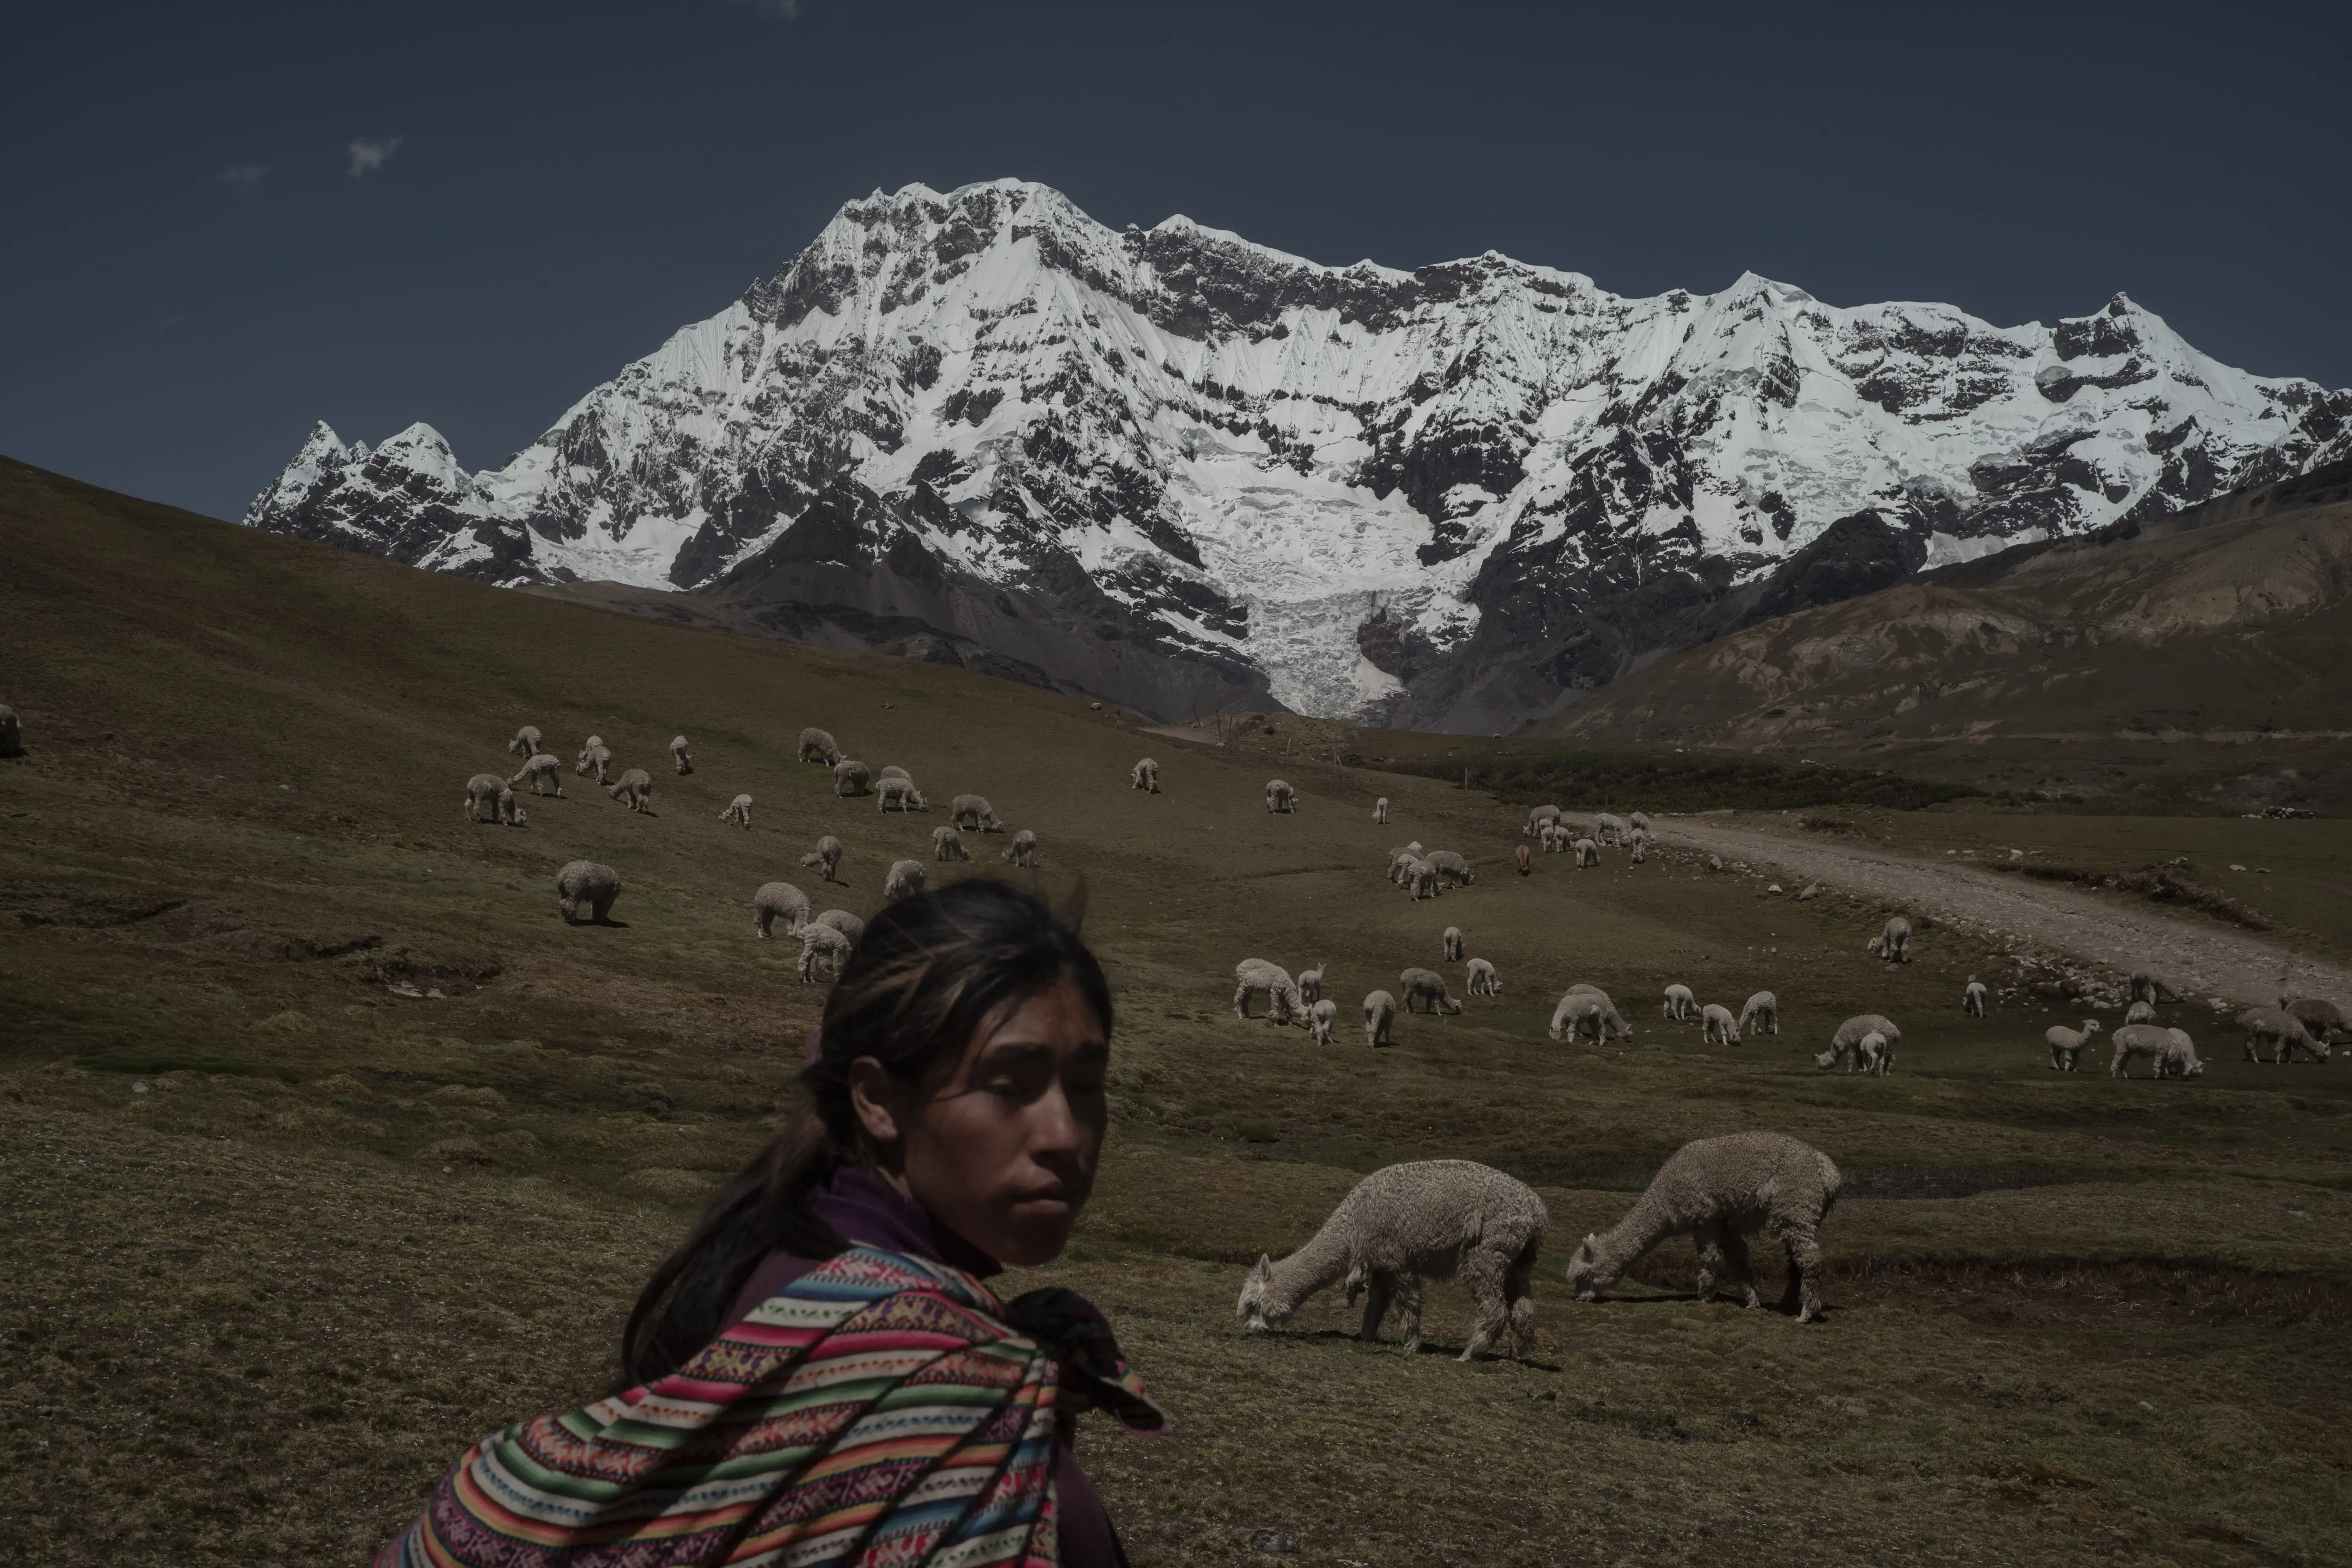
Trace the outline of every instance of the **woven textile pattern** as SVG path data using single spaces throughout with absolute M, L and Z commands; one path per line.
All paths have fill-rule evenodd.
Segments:
M 672 1568 L 703 1564 L 960 1568 L 1054 1564 L 1056 1541 L 1053 1484 L 1057 1385 L 1063 1373 L 1052 1352 L 1007 1325 L 1006 1310 L 980 1282 L 947 1265 L 858 1247 L 828 1261 L 756 1309 L 674 1374 L 569 1413 L 520 1423 L 478 1442 L 439 1482 L 425 1513 L 377 1558 L 377 1568 Z

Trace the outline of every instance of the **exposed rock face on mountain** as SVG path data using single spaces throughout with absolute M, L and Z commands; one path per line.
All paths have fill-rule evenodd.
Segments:
M 1642 668 L 1545 728 L 1591 740 L 1644 740 L 1824 752 L 2040 737 L 2054 743 L 2116 739 L 2343 742 L 2352 698 L 2352 462 L 2340 462 L 2154 520 L 2124 519 L 2091 535 L 2025 543 L 1991 555 L 1907 575 L 1879 591 L 1764 619 Z
M 718 599 L 774 634 L 934 652 L 1171 713 L 1233 700 L 1482 731 L 1557 710 L 1655 654 L 1721 629 L 1758 605 L 1874 585 L 1885 560 L 1913 568 L 2167 511 L 2352 450 L 2352 395 L 2219 366 L 2120 295 L 2091 318 L 2001 330 L 1938 304 L 1835 308 L 1751 275 L 1718 294 L 1620 299 L 1582 278 L 1489 255 L 1417 269 L 1318 266 L 1181 219 L 1115 233 L 1042 186 L 1003 181 L 940 195 L 919 185 L 848 205 L 786 268 L 593 392 L 502 469 L 467 472 L 429 426 L 348 448 L 322 424 L 247 514 L 250 524 L 515 585 L 603 581 Z

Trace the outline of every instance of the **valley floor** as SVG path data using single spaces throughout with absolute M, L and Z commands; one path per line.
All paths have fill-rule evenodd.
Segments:
M 2188 1083 L 2049 1072 L 2041 1031 L 2075 1015 L 2028 989 L 1980 1021 L 1956 1005 L 1968 974 L 2010 963 L 2003 933 L 1869 892 L 1850 863 L 1802 905 L 1707 871 L 1697 843 L 1579 873 L 1556 856 L 1513 875 L 1522 809 L 1441 782 L 1147 737 L 1087 704 L 941 668 L 665 626 L 246 533 L 0 469 L 0 697 L 26 715 L 27 753 L 0 769 L 0 1427 L 22 1494 L 0 1521 L 0 1562 L 141 1565 L 362 1561 L 416 1509 L 437 1472 L 487 1430 L 604 1391 L 626 1304 L 712 1190 L 783 1126 L 823 987 L 797 982 L 795 944 L 752 936 L 751 891 L 773 878 L 866 915 L 895 858 L 923 857 L 940 815 L 884 816 L 793 758 L 800 726 L 822 723 L 870 764 L 904 763 L 935 800 L 973 789 L 1043 841 L 1039 886 L 1086 909 L 1119 1004 L 1103 1183 L 1067 1256 L 1045 1272 L 1098 1300 L 1176 1426 L 1158 1440 L 1085 1430 L 1080 1447 L 1139 1563 L 1389 1565 L 1638 1563 L 2274 1565 L 2343 1562 L 2352 1471 L 2340 1400 L 2352 1371 L 2352 1067 L 2243 1063 L 2201 1003 L 2165 1009 L 2205 1047 L 2207 1075 Z M 1424 1354 L 1360 1342 L 1336 1292 L 1264 1336 L 1233 1316 L 1244 1268 L 1305 1240 L 1354 1181 L 1383 1163 L 1479 1159 L 1528 1181 L 1549 1208 L 1530 1360 L 1454 1363 L 1467 1303 L 1433 1289 Z M 1692 1138 L 1761 1125 L 1824 1149 L 1850 1179 L 1826 1229 L 1830 1312 L 1818 1327 L 1694 1299 L 1688 1243 L 1667 1243 L 1605 1302 L 1570 1300 L 1560 1272 L 1576 1238 L 1620 1215 L 1667 1153 Z M 2316 964 L 2342 963 L 2348 872 L 2339 824 L 2096 822 L 1931 810 L 1849 814 L 1872 853 L 2012 845 L 2131 868 L 2169 835 L 2200 864 L 2271 866 L 2263 938 Z M 1408 1017 L 1377 1053 L 1349 1026 L 1357 996 L 1437 957 L 1447 924 L 1499 968 L 1505 991 L 1453 1018 Z M 1332 1047 L 1231 1010 L 1234 964 L 1328 963 L 1343 1024 Z M 530 798 L 527 827 L 467 825 L 460 792 L 529 721 L 564 755 L 565 798 Z M 1727 1004 L 1777 990 L 1783 1031 L 1723 1047 L 1659 1014 L 1670 981 Z M 1870 1009 L 1903 1024 L 1901 1070 L 1885 1079 L 1816 1072 L 1811 1058 L 1843 1017 Z M 1417 904 L 1383 881 L 1387 848 L 1412 837 L 1469 856 L 1475 884 Z M 1547 1039 L 1552 1001 L 1585 979 L 1611 990 L 1637 1032 L 1602 1049 Z M 555 910 L 554 868 L 582 856 L 621 868 L 615 926 L 569 927 Z M 591 731 L 656 776 L 650 814 L 627 811 L 567 766 Z M 1862 944 L 1895 906 L 1922 926 L 1908 965 L 1880 964 Z M 1011 873 L 992 834 L 932 879 Z M 797 862 L 821 833 L 850 845 L 838 887 Z M 1263 810 L 1271 772 L 1298 786 L 1297 815 Z M 681 729 L 694 741 L 694 774 L 655 766 Z M 1161 795 L 1126 787 L 1146 752 L 1161 762 Z M 1793 843 L 1735 824 L 1750 860 Z M 750 831 L 718 820 L 739 790 L 756 798 Z M 2086 927 L 2138 908 L 2097 894 Z M 2285 830 L 2308 854 L 2257 858 Z

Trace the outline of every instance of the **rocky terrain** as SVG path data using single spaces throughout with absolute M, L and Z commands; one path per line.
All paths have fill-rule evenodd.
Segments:
M 2045 740 L 2056 746 L 2097 740 L 2339 742 L 2347 739 L 2347 652 L 2352 652 L 2352 463 L 2340 463 L 2146 522 L 2127 521 L 2088 536 L 2020 545 L 1992 556 L 1920 573 L 1876 592 L 1759 623 L 1648 667 L 1546 727 L 1576 737 L 1833 752 L 1942 741 Z
M 504 467 L 471 470 L 423 423 L 370 447 L 319 426 L 246 518 L 254 526 L 510 585 L 596 584 L 609 603 L 807 640 L 887 649 L 1115 698 L 1167 719 L 1229 703 L 1483 733 L 1559 711 L 1645 660 L 1752 618 L 1830 601 L 2011 544 L 2152 518 L 2352 453 L 2352 395 L 2219 365 L 2121 294 L 2085 318 L 2000 329 L 1944 304 L 1832 305 L 1752 274 L 1715 293 L 1624 299 L 1580 276 L 1487 255 L 1412 269 L 1318 265 L 1180 218 L 1115 232 L 1046 187 L 1003 180 L 940 194 L 919 185 L 851 203 L 783 269 L 593 390 Z

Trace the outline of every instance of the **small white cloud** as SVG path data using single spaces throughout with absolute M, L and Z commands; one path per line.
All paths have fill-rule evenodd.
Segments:
M 796 19 L 800 13 L 802 0 L 734 0 L 735 4 L 741 5 L 760 16 L 788 21 Z
M 355 140 L 349 144 L 348 150 L 351 160 L 349 174 L 352 178 L 360 178 L 380 168 L 388 162 L 404 139 L 394 135 L 388 138 Z
M 271 172 L 267 166 L 256 164 L 241 164 L 224 169 L 215 177 L 218 182 L 241 191 L 251 191 Z

